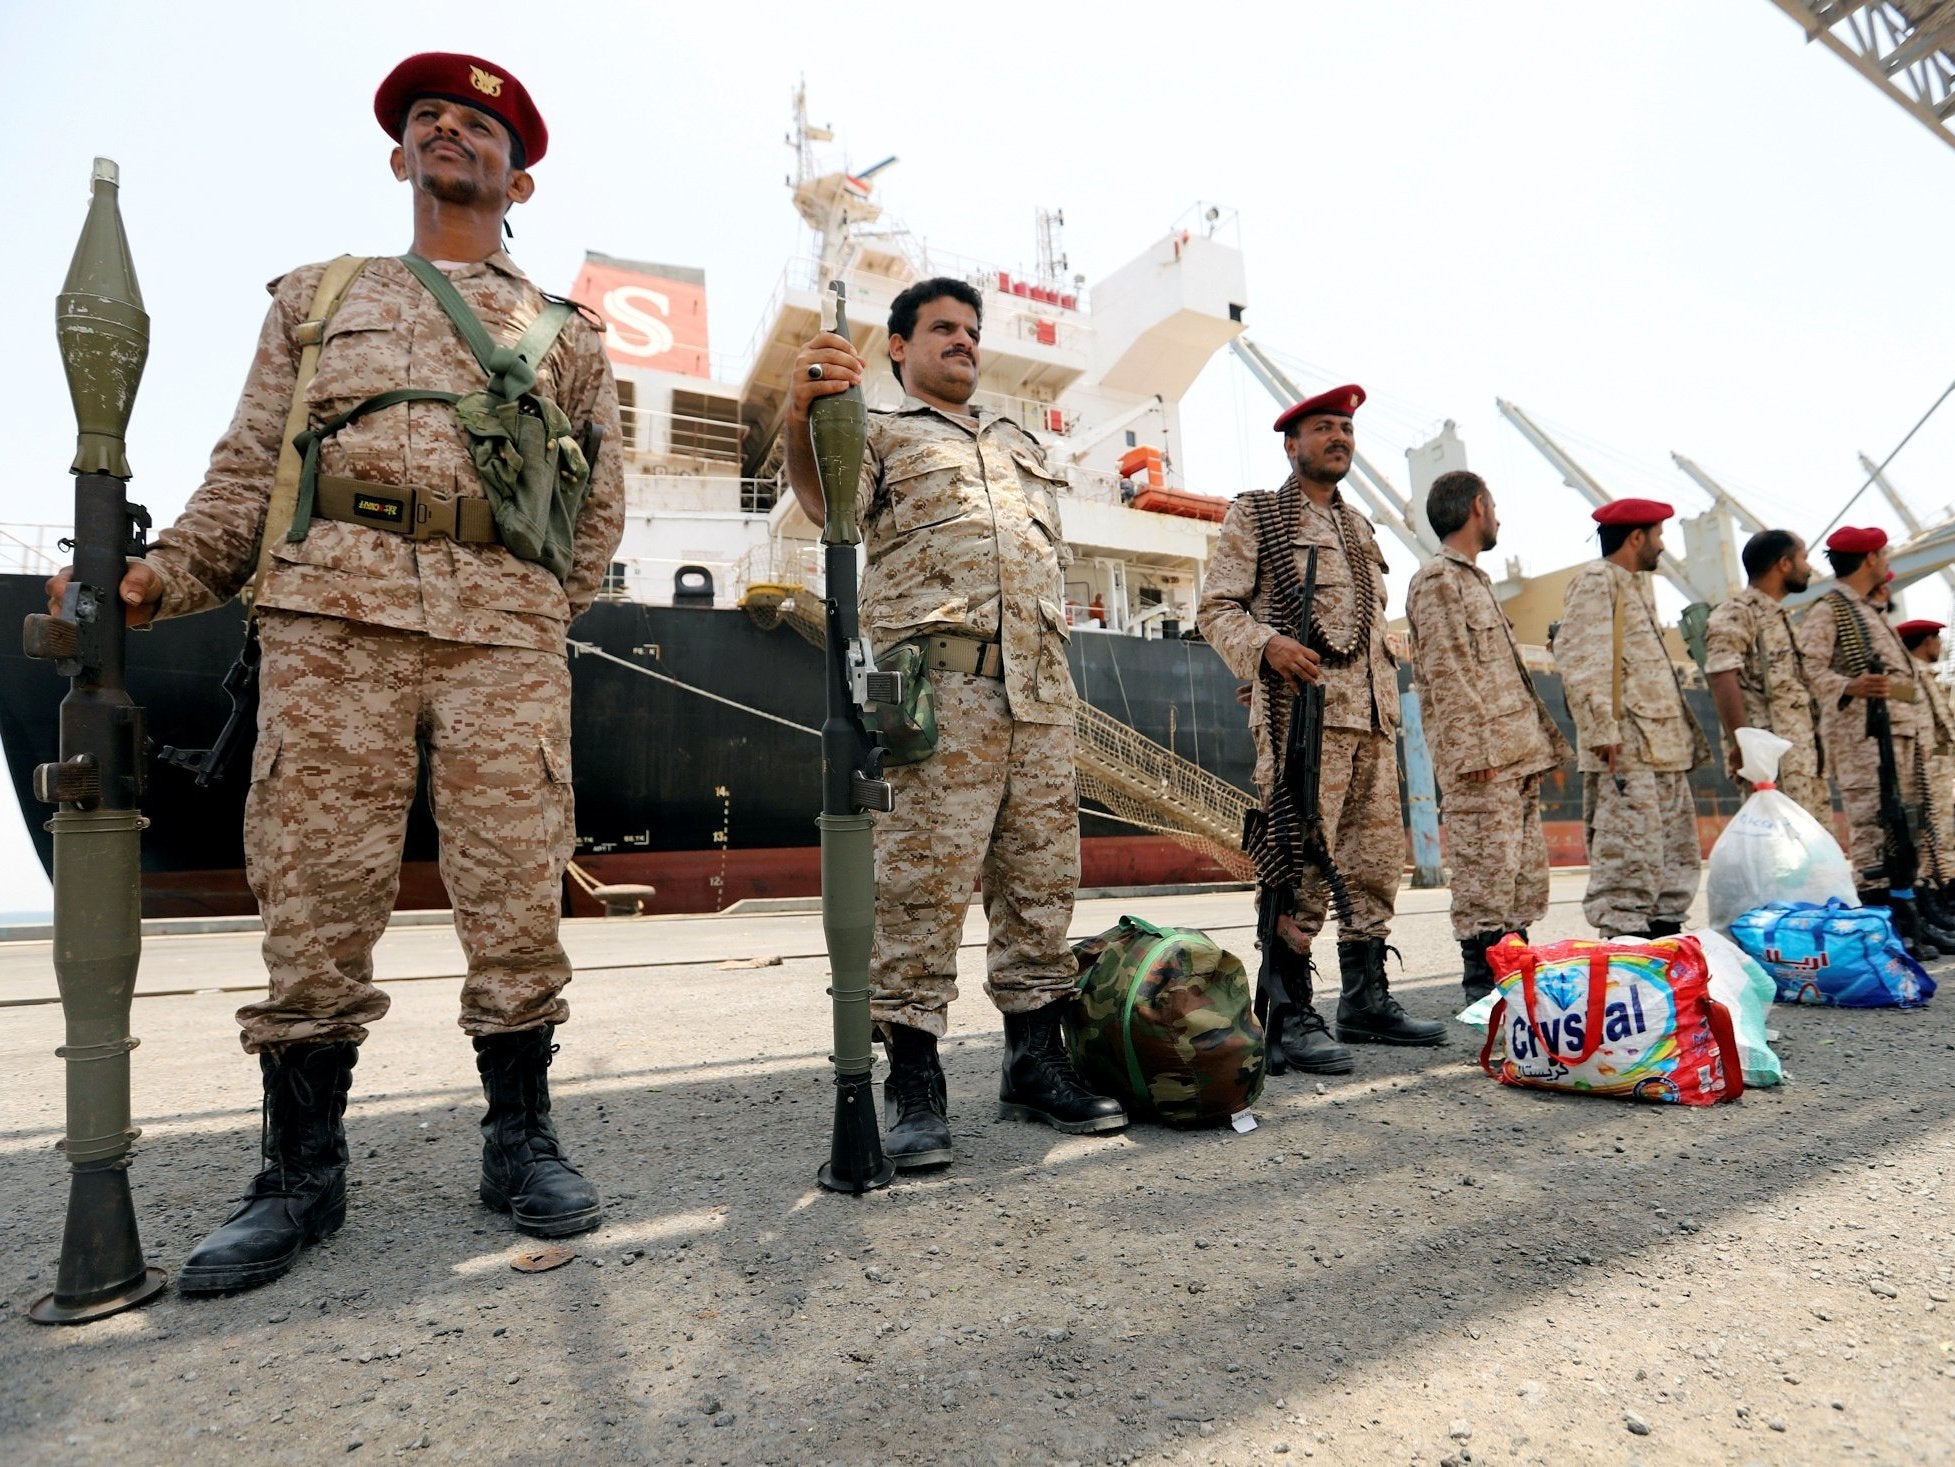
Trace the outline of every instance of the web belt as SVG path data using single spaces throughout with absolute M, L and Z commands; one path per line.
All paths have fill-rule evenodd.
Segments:
M 313 513 L 319 517 L 422 540 L 444 538 L 467 544 L 499 543 L 492 504 L 484 497 L 468 497 L 411 485 L 385 485 L 322 474 L 317 479 Z

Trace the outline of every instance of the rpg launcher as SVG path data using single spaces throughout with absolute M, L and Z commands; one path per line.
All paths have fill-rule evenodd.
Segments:
M 34 770 L 34 793 L 57 809 L 47 824 L 53 835 L 54 961 L 65 1021 L 66 1131 L 70 1194 L 55 1289 L 29 1308 L 39 1323 L 80 1323 L 144 1303 L 164 1289 L 168 1275 L 144 1263 L 126 1166 L 138 1131 L 131 1125 L 129 1020 L 140 953 L 140 831 L 147 823 L 136 807 L 145 787 L 143 717 L 124 683 L 126 630 L 120 587 L 129 557 L 143 554 L 149 514 L 127 500 L 124 436 L 148 351 L 148 325 L 118 209 L 118 170 L 112 160 L 96 159 L 89 211 L 57 307 L 57 336 L 77 420 L 74 565 L 59 615 L 27 616 L 23 639 L 26 656 L 52 660 L 72 684 L 60 707 L 59 761 Z
M 874 921 L 873 812 L 893 809 L 892 789 L 882 777 L 882 749 L 870 736 L 863 717 L 868 702 L 900 703 L 900 674 L 877 671 L 868 639 L 860 634 L 857 580 L 857 500 L 866 439 L 866 406 L 859 386 L 818 398 L 810 407 L 811 438 L 824 502 L 826 716 L 821 733 L 823 806 L 819 819 L 823 927 L 830 960 L 836 1102 L 829 1161 L 818 1170 L 818 1182 L 829 1190 L 857 1194 L 887 1185 L 896 1169 L 882 1151 L 872 1083 L 873 1051 L 868 972 Z M 835 333 L 847 336 L 845 285 L 835 280 Z
M 1286 984 L 1284 973 L 1288 951 L 1280 932 L 1281 918 L 1294 915 L 1297 883 L 1307 878 L 1327 885 L 1339 922 L 1350 920 L 1348 896 L 1333 863 L 1321 820 L 1321 767 L 1325 717 L 1325 691 L 1321 683 L 1304 682 L 1291 700 L 1282 765 L 1264 838 L 1270 845 L 1270 859 L 1259 862 L 1258 939 L 1262 951 L 1255 1005 L 1263 1023 L 1271 1073 L 1281 1074 L 1288 1067 L 1282 1046 L 1283 1028 L 1300 1007 Z M 1313 618 L 1318 549 L 1307 550 L 1304 579 L 1292 598 L 1297 641 L 1307 643 Z

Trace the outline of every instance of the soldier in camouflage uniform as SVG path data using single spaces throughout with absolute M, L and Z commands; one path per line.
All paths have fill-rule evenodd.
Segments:
M 1464 998 L 1471 1004 L 1493 989 L 1486 951 L 1510 931 L 1527 938 L 1527 928 L 1545 916 L 1549 897 L 1549 859 L 1539 814 L 1542 776 L 1570 758 L 1572 752 L 1533 686 L 1507 617 L 1476 557 L 1497 545 L 1499 522 L 1492 495 L 1479 475 L 1457 470 L 1436 477 L 1428 493 L 1427 519 L 1443 542 L 1439 555 L 1416 572 L 1407 591 L 1407 614 L 1424 726 L 1440 790 L 1452 889 L 1451 922 L 1462 953 Z
M 1353 462 L 1355 435 L 1352 415 L 1365 398 L 1361 388 L 1348 384 L 1294 405 L 1275 420 L 1291 467 L 1290 496 L 1241 496 L 1231 505 L 1205 575 L 1198 620 L 1201 632 L 1236 676 L 1252 680 L 1250 723 L 1257 750 L 1255 777 L 1268 811 L 1280 760 L 1271 736 L 1271 696 L 1286 697 L 1302 682 L 1323 683 L 1326 723 L 1321 752 L 1321 808 L 1332 863 L 1348 888 L 1351 920 L 1340 923 L 1337 946 L 1342 987 L 1337 1013 L 1340 1041 L 1432 1046 L 1444 1042 L 1444 1023 L 1410 1019 L 1388 991 L 1384 951 L 1406 853 L 1395 756 L 1398 713 L 1396 666 L 1385 636 L 1385 565 L 1370 524 L 1347 504 L 1337 487 Z M 1352 1068 L 1349 1051 L 1331 1041 L 1313 1006 L 1309 960 L 1280 941 L 1270 960 L 1283 968 L 1285 989 L 1301 1010 L 1282 1025 L 1289 1064 L 1306 1071 L 1340 1073 Z M 1263 565 L 1258 515 L 1278 513 L 1294 497 L 1296 523 L 1276 528 L 1302 582 L 1309 548 L 1318 550 L 1312 624 L 1289 636 L 1286 609 L 1275 607 L 1275 573 Z M 1326 892 L 1315 880 L 1305 882 L 1294 897 L 1298 928 L 1305 945 L 1321 930 L 1326 913 Z
M 459 1023 L 472 1038 L 488 1104 L 480 1195 L 526 1231 L 551 1237 L 597 1226 L 599 1196 L 562 1153 L 550 1119 L 546 1072 L 571 970 L 558 936 L 562 873 L 574 843 L 565 626 L 591 602 L 622 531 L 622 482 L 616 455 L 600 456 L 575 525 L 572 564 L 564 581 L 501 545 L 453 408 L 420 400 L 376 411 L 323 443 L 318 501 L 300 540 L 266 519 L 304 342 L 320 335 L 306 320 L 326 266 L 310 264 L 279 279 L 235 417 L 184 512 L 122 585 L 132 622 L 217 607 L 251 580 L 263 539 L 276 542 L 255 607 L 262 651 L 259 723 L 245 818 L 246 869 L 263 918 L 270 994 L 238 1011 L 245 1050 L 259 1056 L 265 1091 L 264 1168 L 228 1221 L 190 1254 L 178 1282 L 189 1293 L 236 1289 L 279 1277 L 302 1248 L 340 1226 L 346 1206 L 344 1110 L 359 1044 L 390 1002 L 373 980 L 372 952 L 394 902 L 406 818 L 425 754 L 440 837 L 440 865 L 467 960 Z M 512 342 L 541 310 L 544 299 L 498 245 L 507 208 L 530 198 L 548 132 L 519 81 L 478 57 L 431 53 L 405 60 L 378 89 L 374 112 L 396 146 L 391 168 L 413 191 L 414 253 L 439 265 L 495 338 Z M 368 262 L 329 319 L 305 401 L 313 426 L 392 388 L 478 391 L 486 376 L 440 306 L 399 260 Z M 541 364 L 536 391 L 616 440 L 617 393 L 597 330 L 574 318 Z M 390 531 L 351 512 L 362 496 L 414 507 Z M 414 534 L 416 522 L 444 527 L 445 534 Z
M 1901 622 L 1894 630 L 1920 669 L 1920 683 L 1932 732 L 1924 737 L 1919 753 L 1928 813 L 1932 821 L 1934 870 L 1931 877 L 1925 870 L 1916 895 L 1938 929 L 1955 928 L 1955 892 L 1951 891 L 1951 878 L 1955 878 L 1955 718 L 1946 689 L 1934 670 L 1941 658 L 1943 623 L 1922 619 Z
M 1088 1092 L 1073 1069 L 1059 1026 L 1078 971 L 1066 937 L 1080 874 L 1075 752 L 1076 698 L 1066 654 L 1059 480 L 1037 440 L 1016 422 L 970 402 L 978 381 L 983 298 L 962 280 L 935 278 L 912 285 L 894 300 L 888 325 L 891 366 L 907 395 L 898 410 L 871 414 L 861 490 L 867 564 L 861 586 L 861 624 L 879 653 L 910 640 L 921 646 L 932 688 L 940 740 L 930 758 L 890 769 L 895 809 L 876 823 L 876 926 L 870 968 L 871 1005 L 891 1062 L 886 1094 L 895 1114 L 885 1151 L 900 1169 L 937 1168 L 953 1160 L 943 1073 L 936 1050 L 956 988 L 958 942 L 972 887 L 980 878 L 989 930 L 986 992 L 1004 1016 L 1006 1042 L 999 1114 L 1078 1133 L 1118 1130 L 1128 1120 L 1118 1101 Z M 825 516 L 809 430 L 809 404 L 860 381 L 864 365 L 849 341 L 823 332 L 797 355 L 786 434 L 788 478 L 805 512 L 819 525 Z
M 1849 853 L 1865 904 L 1887 906 L 1894 914 L 1898 932 L 1924 957 L 1939 956 L 1939 927 L 1922 925 L 1912 886 L 1897 886 L 1887 872 L 1887 841 L 1880 819 L 1880 742 L 1867 731 L 1867 703 L 1875 698 L 1886 702 L 1892 752 L 1906 802 L 1915 804 L 1926 796 L 1917 774 L 1917 740 L 1934 736 L 1916 662 L 1872 603 L 1873 594 L 1889 580 L 1884 530 L 1842 526 L 1829 536 L 1825 548 L 1837 580 L 1834 588 L 1807 610 L 1799 626 L 1799 642 L 1809 683 L 1818 702 L 1828 767 L 1839 791 L 1849 830 Z M 1930 853 L 1924 840 L 1921 851 L 1923 871 L 1928 871 Z M 1955 933 L 1949 933 L 1949 949 L 1955 952 Z
M 1594 511 L 1603 556 L 1579 570 L 1567 586 L 1554 652 L 1576 733 L 1584 788 L 1584 835 L 1591 870 L 1583 907 L 1588 920 L 1605 938 L 1626 935 L 1651 937 L 1678 934 L 1696 890 L 1702 857 L 1688 772 L 1710 758 L 1709 746 L 1688 707 L 1660 630 L 1648 581 L 1663 554 L 1662 524 L 1674 511 L 1660 501 L 1632 499 L 1611 502 Z
M 1812 575 L 1804 542 L 1787 530 L 1765 530 L 1748 540 L 1742 555 L 1748 581 L 1746 589 L 1717 607 L 1708 620 L 1705 671 L 1725 735 L 1727 764 L 1731 776 L 1748 794 L 1749 788 L 1736 774 L 1742 759 L 1734 736 L 1739 727 L 1768 729 L 1792 745 L 1781 757 L 1776 786 L 1806 809 L 1829 834 L 1835 833 L 1831 798 L 1825 780 L 1817 711 L 1790 618 L 1782 604 L 1786 596 L 1806 591 Z

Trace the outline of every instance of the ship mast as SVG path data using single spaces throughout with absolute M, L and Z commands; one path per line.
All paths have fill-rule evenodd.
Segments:
M 833 142 L 832 128 L 812 125 L 808 120 L 805 83 L 797 83 L 793 101 L 794 128 L 784 141 L 796 152 L 796 174 L 789 182 L 797 211 L 817 236 L 817 289 L 824 288 L 846 264 L 852 230 L 880 218 L 882 207 L 871 198 L 873 176 L 899 160 L 893 155 L 857 173 L 846 168 L 817 174 L 813 144 Z

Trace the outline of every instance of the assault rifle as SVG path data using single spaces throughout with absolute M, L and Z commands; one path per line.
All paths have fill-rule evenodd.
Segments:
M 1291 701 L 1280 779 L 1280 798 L 1288 802 L 1294 844 L 1289 862 L 1274 861 L 1274 869 L 1290 871 L 1288 878 L 1262 881 L 1258 894 L 1258 938 L 1262 955 L 1257 983 L 1256 1010 L 1263 1023 L 1271 1073 L 1282 1074 L 1287 1067 L 1281 1044 L 1284 1025 L 1299 1006 L 1285 981 L 1278 948 L 1284 942 L 1279 929 L 1281 918 L 1294 915 L 1296 878 L 1313 873 L 1328 886 L 1340 921 L 1349 920 L 1348 899 L 1334 867 L 1323 829 L 1321 803 L 1321 765 L 1325 718 L 1325 691 L 1321 683 L 1304 682 Z M 1298 641 L 1308 639 L 1313 615 L 1318 550 L 1308 549 L 1303 583 L 1293 596 Z M 1275 830 L 1263 829 L 1263 839 L 1283 839 L 1282 821 Z
M 1920 817 L 1919 806 L 1910 806 L 1903 798 L 1900 772 L 1894 751 L 1889 704 L 1885 698 L 1866 699 L 1866 735 L 1874 740 L 1878 756 L 1879 799 L 1878 818 L 1883 836 L 1883 860 L 1879 871 L 1890 891 L 1903 900 L 1910 899 L 1919 871 L 1919 850 L 1917 834 Z M 1885 666 L 1877 655 L 1868 656 L 1867 671 L 1872 674 L 1885 674 Z

